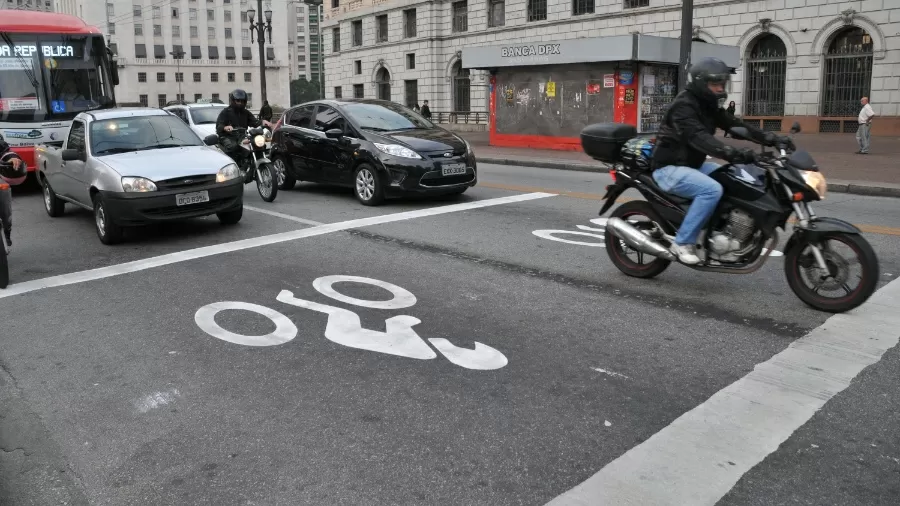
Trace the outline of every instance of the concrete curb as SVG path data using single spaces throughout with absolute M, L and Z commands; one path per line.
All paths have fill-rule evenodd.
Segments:
M 544 160 L 530 160 L 484 157 L 476 157 L 479 163 L 514 166 L 543 168 L 548 169 L 584 172 L 605 173 L 609 170 L 599 162 L 595 165 L 573 162 L 559 162 Z M 831 179 L 828 183 L 828 192 L 845 193 L 868 196 L 900 198 L 900 185 L 885 183 L 851 182 Z

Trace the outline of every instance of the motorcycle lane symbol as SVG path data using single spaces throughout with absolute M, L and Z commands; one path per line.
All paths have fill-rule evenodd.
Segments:
M 275 297 L 279 302 L 328 315 L 324 337 L 335 343 L 352 348 L 415 359 L 426 360 L 436 358 L 437 354 L 413 328 L 422 322 L 418 318 L 408 315 L 399 315 L 385 319 L 385 332 L 363 328 L 358 314 L 346 309 L 297 298 L 289 290 L 283 290 Z M 204 331 L 214 337 L 236 344 L 251 346 L 272 346 L 284 344 L 294 339 L 299 332 L 296 326 L 288 317 L 277 311 L 267 307 L 243 302 L 226 301 L 209 304 L 200 308 L 195 315 L 195 323 Z M 318 278 L 312 284 L 319 293 L 340 302 L 373 309 L 395 310 L 409 308 L 417 302 L 416 297 L 410 292 L 396 285 L 375 279 L 355 276 L 337 275 Z M 464 368 L 476 370 L 496 370 L 507 365 L 508 359 L 498 350 L 475 341 L 473 350 L 456 346 L 445 338 L 430 338 L 426 341 L 450 362 Z M 244 310 L 254 312 L 271 320 L 277 329 L 263 336 L 249 336 L 228 331 L 215 322 L 215 315 L 224 310 Z M 340 282 L 355 282 L 380 287 L 392 293 L 392 298 L 385 301 L 375 301 L 351 297 L 334 290 L 333 285 Z

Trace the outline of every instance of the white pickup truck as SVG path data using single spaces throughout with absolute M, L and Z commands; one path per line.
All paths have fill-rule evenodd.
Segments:
M 67 203 L 93 211 L 98 236 L 105 245 L 122 241 L 124 227 L 164 221 L 184 219 L 215 214 L 224 224 L 234 224 L 241 220 L 243 208 L 243 181 L 233 160 L 212 146 L 218 142 L 214 134 L 202 140 L 180 119 L 166 111 L 150 108 L 132 108 L 86 112 L 76 116 L 61 148 L 41 144 L 36 150 L 36 164 L 43 191 L 45 209 L 51 217 L 61 216 Z

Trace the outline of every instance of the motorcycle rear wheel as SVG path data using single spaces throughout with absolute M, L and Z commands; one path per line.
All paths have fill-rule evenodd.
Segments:
M 850 262 L 828 248 L 822 253 L 829 268 L 829 280 L 820 280 L 819 286 L 809 286 L 800 272 L 808 269 L 813 272 L 821 272 L 817 269 L 812 269 L 815 264 L 808 242 L 796 243 L 785 253 L 784 266 L 787 281 L 794 294 L 808 305 L 817 310 L 834 313 L 841 313 L 854 309 L 862 304 L 875 292 L 880 275 L 877 255 L 866 239 L 860 235 L 834 232 L 822 234 L 818 244 L 821 248 L 830 241 L 841 243 L 853 251 L 861 269 L 858 286 L 854 288 L 848 288 Z M 839 285 L 844 294 L 840 297 L 825 297 L 818 292 L 829 284 Z
M 632 250 L 610 231 L 604 232 L 605 244 L 610 260 L 620 271 L 629 276 L 640 278 L 651 278 L 660 274 L 669 267 L 671 261 L 655 257 L 649 254 Z M 611 217 L 617 217 L 642 230 L 651 223 L 655 223 L 667 233 L 674 233 L 668 229 L 667 224 L 646 201 L 637 200 L 622 204 L 612 212 Z M 628 257 L 628 253 L 635 254 L 637 262 Z M 635 223 L 636 219 L 641 221 Z
M 275 200 L 278 192 L 278 177 L 277 172 L 273 165 L 268 162 L 257 167 L 255 177 L 258 191 L 262 199 L 267 202 L 271 202 Z

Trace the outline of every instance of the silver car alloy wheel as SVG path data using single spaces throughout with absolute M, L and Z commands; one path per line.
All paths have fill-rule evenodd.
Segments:
M 105 210 L 102 202 L 98 207 L 95 213 L 95 218 L 96 224 L 100 233 L 104 236 L 106 235 L 105 224 Z
M 49 184 L 45 182 L 43 192 L 45 207 L 48 212 L 51 211 L 52 201 Z
M 278 185 L 281 186 L 284 184 L 285 176 L 285 171 L 286 169 L 283 161 L 279 158 L 274 161 L 274 165 L 276 170 L 277 175 Z
M 356 180 L 356 188 L 357 194 L 365 200 L 370 200 L 373 196 L 375 192 L 375 180 L 373 175 L 370 170 L 363 168 L 358 172 Z

